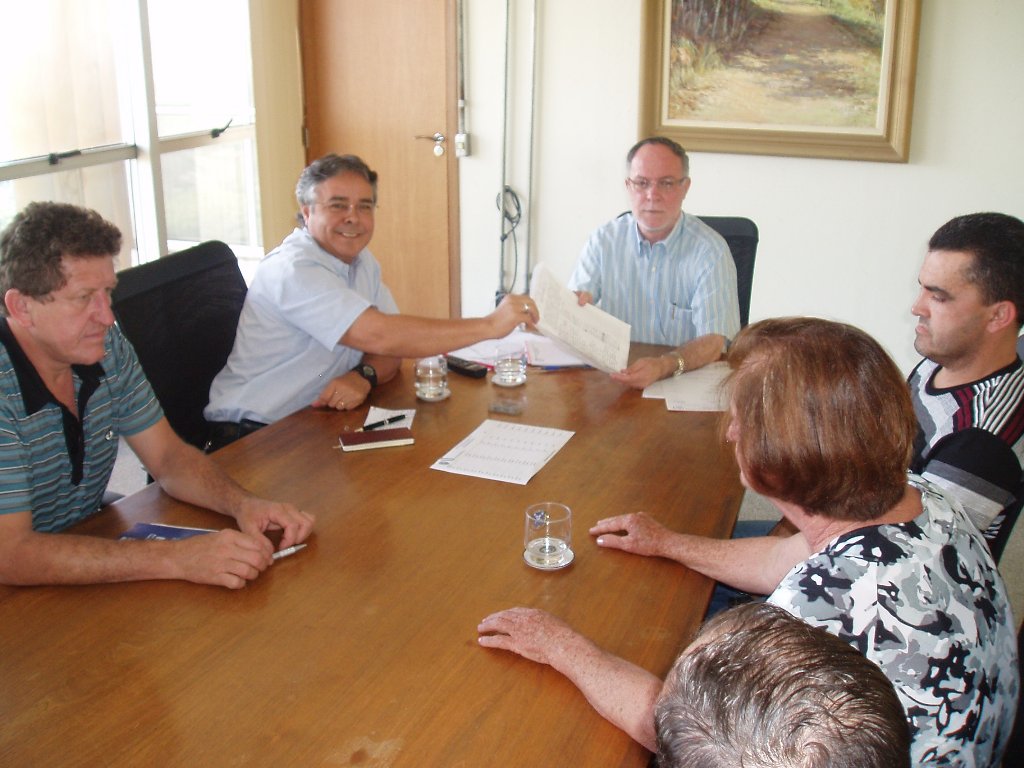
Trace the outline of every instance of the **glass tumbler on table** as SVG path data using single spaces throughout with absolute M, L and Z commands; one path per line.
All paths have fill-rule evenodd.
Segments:
M 541 502 L 527 507 L 525 514 L 524 547 L 523 558 L 528 565 L 543 570 L 552 570 L 561 568 L 570 564 L 574 558 L 571 539 L 571 509 L 566 505 L 554 502 Z
M 527 367 L 525 347 L 520 343 L 506 343 L 498 346 L 496 351 L 492 383 L 506 387 L 515 387 L 525 383 L 527 376 Z
M 417 398 L 426 401 L 436 401 L 446 399 L 450 394 L 447 379 L 447 362 L 443 356 L 438 355 L 417 360 L 415 364 L 415 387 Z

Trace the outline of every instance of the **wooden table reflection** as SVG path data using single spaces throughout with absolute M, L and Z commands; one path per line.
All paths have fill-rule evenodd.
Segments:
M 374 392 L 371 403 L 390 408 L 416 408 L 414 446 L 350 453 L 334 449 L 339 431 L 361 425 L 366 413 L 300 412 L 214 455 L 231 475 L 258 494 L 293 502 L 318 516 L 308 549 L 283 560 L 241 592 L 170 581 L 78 587 L 0 588 L 0 765 L 323 766 L 645 766 L 649 754 L 596 714 L 574 687 L 552 669 L 476 645 L 476 623 L 494 610 L 515 605 L 540 606 L 559 616 L 609 650 L 661 675 L 698 626 L 713 584 L 673 562 L 598 549 L 586 529 L 600 517 L 646 509 L 675 529 L 722 537 L 729 535 L 742 497 L 734 460 L 719 438 L 718 414 L 674 413 L 594 371 L 532 372 L 525 387 L 505 391 L 485 381 L 451 376 L 452 398 L 436 404 L 416 402 L 408 365 L 397 379 Z M 488 417 L 575 431 L 569 442 L 525 487 L 432 471 L 430 465 Z M 557 500 L 573 508 L 575 562 L 560 572 L 535 571 L 522 562 L 522 514 L 528 503 Z M 151 485 L 81 526 L 79 531 L 112 538 L 141 520 L 210 527 L 226 524 L 223 517 L 174 501 Z M 519 417 L 490 414 L 495 399 L 517 399 L 524 409 Z

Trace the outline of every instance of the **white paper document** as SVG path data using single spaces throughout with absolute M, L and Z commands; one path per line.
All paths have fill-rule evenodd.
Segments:
M 394 427 L 407 427 L 411 429 L 416 411 L 415 409 L 387 409 L 376 406 L 371 406 L 364 421 L 364 426 L 368 424 L 380 422 L 398 416 L 404 416 L 403 419 L 390 425 Z
M 571 431 L 487 419 L 469 435 L 433 464 L 431 468 L 452 473 L 524 485 L 560 450 L 573 435 Z
M 549 337 L 537 334 L 527 334 L 526 347 L 527 361 L 529 365 L 548 369 L 586 367 L 590 365 L 566 346 Z
M 729 372 L 728 364 L 724 362 L 715 362 L 696 370 L 657 381 L 644 390 L 643 397 L 665 399 L 669 411 L 726 411 L 727 405 L 723 384 Z
M 547 267 L 539 263 L 532 273 L 530 294 L 536 303 L 540 314 L 540 320 L 537 327 L 541 332 L 568 347 L 577 355 L 588 363 L 605 372 L 617 372 L 627 367 L 630 342 L 630 326 L 622 321 L 592 305 L 579 306 L 577 298 L 573 292 L 560 285 Z
M 450 355 L 484 365 L 490 368 L 494 366 L 498 347 L 507 343 L 521 344 L 525 349 L 530 339 L 538 338 L 538 334 L 528 332 L 517 328 L 505 337 L 496 339 L 483 340 L 472 345 L 451 351 Z
M 587 362 L 574 353 L 564 345 L 560 345 L 556 340 L 539 334 L 517 329 L 504 338 L 483 341 L 453 351 L 449 354 L 459 358 L 479 363 L 493 368 L 498 347 L 510 343 L 521 344 L 525 350 L 528 365 L 550 368 L 577 367 L 588 366 Z

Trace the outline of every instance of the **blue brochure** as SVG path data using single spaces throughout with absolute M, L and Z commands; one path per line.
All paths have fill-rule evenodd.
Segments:
M 179 540 L 189 538 L 193 536 L 214 532 L 214 529 L 207 529 L 168 525 L 155 523 L 137 523 L 118 538 L 123 539 L 162 540 Z

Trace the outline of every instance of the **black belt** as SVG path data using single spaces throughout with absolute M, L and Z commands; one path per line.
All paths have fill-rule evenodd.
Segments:
M 238 422 L 208 422 L 207 440 L 204 446 L 204 452 L 210 453 L 266 426 L 268 424 L 248 419 L 243 419 Z

